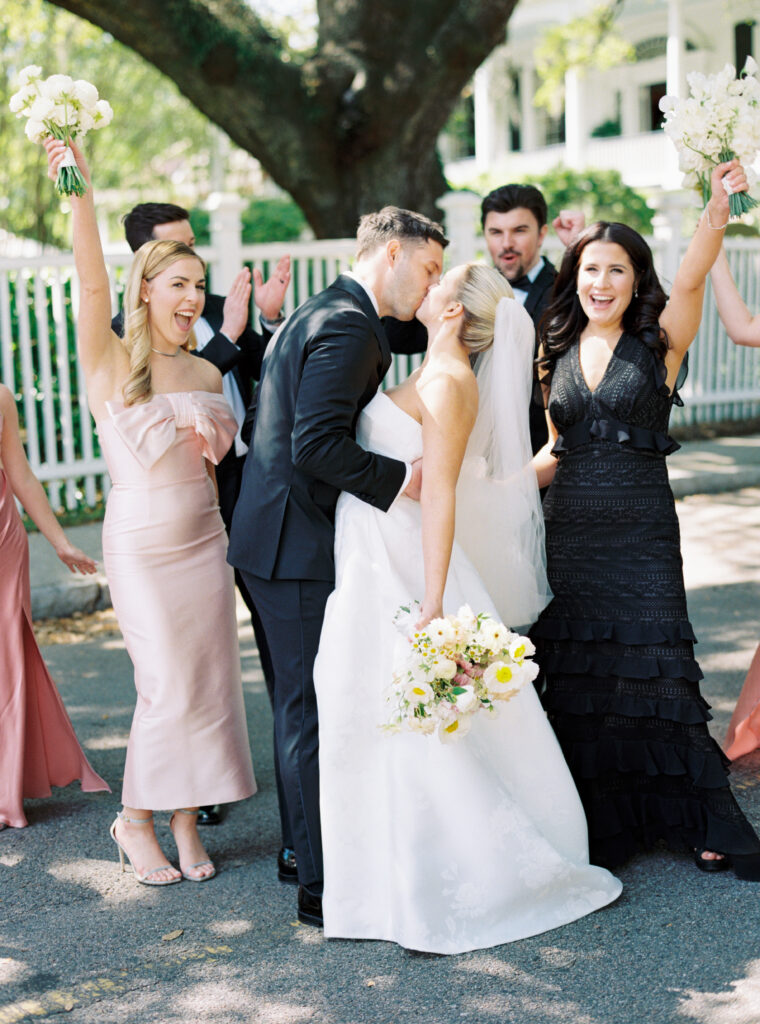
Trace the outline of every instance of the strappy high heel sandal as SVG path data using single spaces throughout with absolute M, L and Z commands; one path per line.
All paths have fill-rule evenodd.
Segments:
M 152 814 L 149 818 L 137 819 L 127 816 L 124 812 L 120 811 L 110 828 L 109 832 L 119 851 L 121 871 L 125 872 L 125 856 L 131 867 L 137 881 L 144 885 L 163 886 L 175 884 L 181 881 L 181 877 L 169 879 L 156 879 L 152 877 L 160 871 L 173 870 L 170 864 L 165 864 L 150 870 L 141 876 L 137 871 L 129 855 L 117 838 L 115 832 L 116 825 L 119 820 L 132 824 L 147 824 L 153 821 Z
M 180 857 L 180 870 L 184 879 L 194 882 L 204 882 L 214 877 L 216 873 L 216 869 L 212 861 L 208 859 L 189 865 L 187 868 L 183 867 Z M 169 822 L 169 826 L 173 834 L 172 822 L 176 813 L 180 813 L 197 817 L 198 812 L 179 808 L 173 812 Z M 213 869 L 210 873 L 199 876 L 189 874 L 189 872 L 207 865 Z

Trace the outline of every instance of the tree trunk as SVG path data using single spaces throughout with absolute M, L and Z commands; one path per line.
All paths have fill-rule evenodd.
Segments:
M 282 39 L 274 37 L 244 0 L 129 0 L 49 0 L 93 22 L 136 51 L 175 81 L 181 91 L 237 144 L 257 158 L 276 183 L 295 199 L 318 237 L 353 235 L 360 215 L 390 203 L 435 216 L 435 201 L 447 188 L 436 150 L 436 139 L 465 84 L 492 49 L 502 41 L 515 0 L 384 0 L 380 4 L 359 0 L 317 0 L 320 22 L 317 48 L 310 56 L 291 53 Z

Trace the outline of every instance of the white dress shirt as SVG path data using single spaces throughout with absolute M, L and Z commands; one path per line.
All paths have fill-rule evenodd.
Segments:
M 235 454 L 239 457 L 244 456 L 248 450 L 248 446 L 243 442 L 240 431 L 245 417 L 246 409 L 238 384 L 232 372 L 228 371 L 222 376 L 223 393 L 231 407 L 238 426 L 238 431 L 234 440 Z M 195 324 L 196 351 L 200 353 L 216 333 L 205 318 L 201 316 Z
M 532 283 L 533 283 L 543 268 L 544 264 L 544 258 L 541 256 L 535 266 L 528 271 L 526 275 Z M 513 288 L 514 297 L 524 306 L 528 296 L 528 291 L 521 288 Z

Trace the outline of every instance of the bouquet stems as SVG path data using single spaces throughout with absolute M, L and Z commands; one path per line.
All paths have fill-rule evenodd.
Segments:
M 59 168 L 55 183 L 56 192 L 62 196 L 68 196 L 75 195 L 82 198 L 87 191 L 87 184 L 78 166 L 65 164 Z M 56 125 L 50 122 L 46 122 L 51 134 L 56 138 L 64 141 L 67 147 L 70 145 L 70 136 L 67 128 Z
M 759 203 L 745 191 L 729 194 L 729 212 L 731 218 L 740 218 L 743 214 L 756 207 Z M 703 204 L 705 208 L 711 197 L 710 175 L 706 172 L 702 172 L 700 176 Z M 735 159 L 735 153 L 729 149 L 724 149 L 719 156 L 720 164 Z

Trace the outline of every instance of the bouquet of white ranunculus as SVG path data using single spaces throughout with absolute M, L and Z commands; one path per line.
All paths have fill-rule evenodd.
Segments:
M 704 206 L 710 200 L 710 176 L 714 166 L 737 157 L 745 169 L 750 188 L 758 179 L 751 167 L 760 149 L 760 80 L 755 76 L 759 66 L 749 57 L 738 79 L 734 66 L 726 65 L 721 72 L 708 76 L 694 71 L 686 77 L 691 93 L 685 100 L 666 95 L 660 102 L 660 108 L 665 115 L 664 131 L 673 141 L 679 153 L 679 167 L 685 174 L 684 185 L 701 191 Z M 729 195 L 730 216 L 737 217 L 758 204 L 746 191 Z
M 32 142 L 39 143 L 51 136 L 64 141 L 68 145 L 72 138 L 80 138 L 89 131 L 108 125 L 113 117 L 112 108 L 106 100 L 99 99 L 97 87 L 84 80 L 74 80 L 66 75 L 56 74 L 42 80 L 42 69 L 36 65 L 29 65 L 19 72 L 20 89 L 11 97 L 9 108 L 18 117 L 28 117 L 25 133 Z M 57 175 L 55 186 L 59 194 L 83 196 L 87 189 L 87 185 L 69 149 Z
M 528 638 L 515 633 L 485 613 L 475 614 L 466 604 L 456 614 L 434 619 L 423 629 L 417 631 L 411 624 L 419 618 L 420 603 L 414 602 L 397 610 L 394 622 L 409 642 L 394 668 L 393 679 L 385 695 L 391 709 L 388 720 L 382 727 L 389 732 L 407 731 L 431 734 L 437 730 L 440 740 L 446 742 L 466 734 L 471 726 L 471 716 L 479 710 L 495 715 L 498 701 L 505 702 L 515 696 L 523 685 L 535 679 L 539 667 L 529 659 L 536 649 Z

